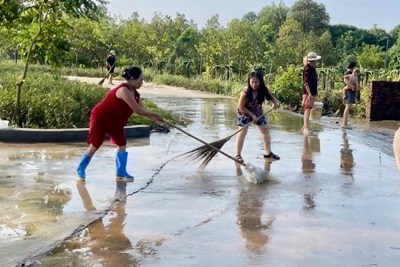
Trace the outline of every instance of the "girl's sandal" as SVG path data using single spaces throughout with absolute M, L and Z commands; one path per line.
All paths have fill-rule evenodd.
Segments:
M 236 155 L 235 158 L 238 162 L 243 163 L 244 163 L 244 161 L 242 157 L 240 156 L 242 155 Z
M 279 160 L 280 158 L 280 157 L 272 152 L 271 151 L 268 155 L 264 155 L 264 158 L 269 159 L 275 160 Z

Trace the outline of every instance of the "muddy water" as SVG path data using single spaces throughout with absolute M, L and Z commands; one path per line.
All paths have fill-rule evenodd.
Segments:
M 246 170 L 237 168 L 233 161 L 219 154 L 203 171 L 196 170 L 199 161 L 172 158 L 202 144 L 173 128 L 170 134 L 153 133 L 149 139 L 129 141 L 129 171 L 135 175 L 136 183 L 130 184 L 114 182 L 114 148 L 105 144 L 87 168 L 87 184 L 75 183 L 74 171 L 85 144 L 1 146 L 0 194 L 2 209 L 0 226 L 1 242 L 0 266 L 12 266 L 24 263 L 39 266 L 397 266 L 400 255 L 400 221 L 399 174 L 394 160 L 390 141 L 397 123 L 385 122 L 381 125 L 358 124 L 351 130 L 339 130 L 336 119 L 323 118 L 312 125 L 315 135 L 307 137 L 299 135 L 302 116 L 283 111 L 270 114 L 272 150 L 281 156 L 281 160 L 272 163 L 264 161 L 261 141 L 257 129 L 250 127 L 242 155 L 246 162 L 266 169 L 280 183 L 255 185 L 245 181 Z M 206 141 L 220 140 L 234 132 L 234 101 L 230 99 L 158 97 L 149 95 L 158 105 L 192 121 L 184 129 Z M 234 155 L 234 138 L 223 145 L 223 150 Z

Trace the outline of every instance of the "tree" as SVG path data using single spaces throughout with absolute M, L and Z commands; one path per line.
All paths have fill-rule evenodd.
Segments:
M 361 50 L 362 43 L 360 43 L 360 38 L 358 34 L 358 31 L 346 31 L 337 41 L 337 43 L 334 51 L 338 59 L 338 62 L 340 66 L 347 65 L 348 62 L 353 61 Z
M 226 33 L 226 37 L 224 45 L 227 49 L 224 49 L 223 54 L 223 63 L 230 65 L 230 66 L 235 65 L 240 75 L 246 74 L 253 69 L 264 65 L 264 44 L 261 36 L 254 25 L 246 21 L 240 21 L 236 19 L 231 21 L 227 26 Z
M 311 0 L 297 0 L 291 8 L 289 14 L 290 18 L 294 19 L 300 23 L 303 31 L 303 33 L 308 33 L 312 31 L 317 35 L 321 34 L 327 30 L 330 22 L 330 18 L 326 11 L 324 4 L 319 4 Z
M 269 72 L 271 72 L 273 60 L 275 53 L 276 52 L 274 48 L 275 46 L 275 39 L 277 34 L 273 31 L 271 24 L 267 24 L 269 25 L 263 25 L 259 31 L 259 34 L 261 38 L 264 45 L 264 61 L 268 64 L 269 62 Z
M 0 24 L 4 25 L 5 24 L 11 24 L 11 22 L 17 19 L 23 8 L 23 1 L 19 0 L 8 1 L 4 0 L 0 0 L 0 7 L 1 5 L 0 12 Z
M 311 47 L 312 52 L 313 51 L 318 51 L 318 54 L 322 56 L 322 61 L 324 66 L 332 66 L 336 64 L 338 60 L 336 56 L 332 51 L 334 51 L 333 45 L 332 43 L 332 39 L 329 31 L 325 31 L 322 35 L 318 36 L 313 36 L 312 32 L 308 36 L 307 40 L 310 42 L 309 47 Z
M 393 39 L 393 40 L 397 40 L 398 43 L 398 38 L 400 34 L 400 24 L 399 24 L 392 29 L 394 30 L 391 30 L 389 34 L 390 34 Z
M 93 67 L 93 61 L 97 63 L 96 68 L 99 62 L 105 61 L 105 56 L 110 49 L 106 31 L 109 30 L 118 29 L 111 18 L 100 19 L 99 21 L 90 21 L 85 18 L 79 18 L 70 20 L 71 27 L 67 32 L 67 39 L 70 45 L 69 52 L 69 57 L 66 63 L 71 63 L 77 66 L 81 65 Z M 118 49 L 112 48 L 118 51 Z
M 329 30 L 332 38 L 332 43 L 335 49 L 338 45 L 339 39 L 345 34 L 348 32 L 355 32 L 359 30 L 357 27 L 349 25 L 343 24 L 336 24 L 338 25 L 333 25 L 329 26 Z
M 242 21 L 246 21 L 253 24 L 254 23 L 257 21 L 257 17 L 258 18 L 256 13 L 254 12 L 250 12 L 246 13 L 242 18 Z
M 29 62 L 33 56 L 38 54 L 41 49 L 46 59 L 50 60 L 59 46 L 63 40 L 64 29 L 69 26 L 67 19 L 70 17 L 80 17 L 95 18 L 98 14 L 101 5 L 107 2 L 103 0 L 86 0 L 64 1 L 33 0 L 28 2 L 24 1 L 13 3 L 19 6 L 7 9 L 7 15 L 3 15 L 2 25 L 10 25 L 13 32 L 14 39 L 18 41 L 21 50 L 25 56 L 25 66 L 22 77 L 17 83 L 17 99 L 14 117 L 15 117 L 19 126 L 22 126 L 20 115 L 20 100 L 22 87 L 27 76 Z M 11 7 L 8 1 L 5 7 Z M 35 51 L 36 47 L 40 49 Z
M 277 56 L 274 60 L 274 66 L 280 66 L 285 68 L 286 66 L 299 64 L 310 49 L 309 44 L 307 40 L 307 36 L 303 33 L 301 23 L 293 19 L 289 19 L 280 27 L 275 47 Z
M 389 58 L 389 65 L 390 69 L 395 70 L 400 70 L 400 34 L 397 39 L 397 41 L 394 46 L 391 47 L 388 52 Z
M 278 5 L 274 3 L 270 6 L 266 6 L 262 8 L 258 15 L 258 23 L 259 27 L 263 27 L 265 25 L 270 25 L 271 29 L 277 34 L 279 30 L 279 29 L 285 22 L 287 18 L 289 12 L 289 8 L 285 6 L 285 5 L 281 0 Z
M 229 48 L 223 47 L 222 43 L 224 36 L 224 32 L 219 22 L 219 15 L 215 15 L 207 21 L 205 26 L 200 33 L 200 39 L 198 47 L 198 51 L 201 57 L 201 68 L 205 70 L 206 75 L 210 75 L 214 69 L 214 66 L 219 65 L 221 61 L 221 54 L 223 50 L 229 50 Z
M 357 56 L 357 60 L 359 67 L 363 69 L 376 70 L 383 68 L 385 64 L 385 54 L 381 51 L 379 46 L 375 45 L 363 45 L 362 47 L 362 51 Z

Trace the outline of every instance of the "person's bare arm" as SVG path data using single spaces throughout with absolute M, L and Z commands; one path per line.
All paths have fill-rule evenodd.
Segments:
M 343 79 L 344 83 L 347 85 L 350 83 L 349 76 L 350 75 L 345 75 Z
M 257 118 L 257 116 L 245 107 L 246 101 L 247 101 L 245 92 L 242 92 L 240 95 L 237 107 L 240 113 L 247 115 L 253 119 L 254 120 L 258 119 Z
M 159 114 L 152 112 L 148 110 L 139 103 L 137 103 L 133 95 L 129 90 L 129 89 L 125 87 L 122 87 L 117 90 L 116 95 L 119 98 L 125 101 L 135 113 L 148 117 L 148 118 L 157 122 L 163 122 L 162 118 Z
M 271 95 L 272 99 L 271 101 L 273 104 L 273 109 L 277 109 L 281 106 L 280 105 L 276 99 L 276 98 Z
M 358 76 L 355 76 L 355 90 L 358 91 L 360 90 L 359 80 Z

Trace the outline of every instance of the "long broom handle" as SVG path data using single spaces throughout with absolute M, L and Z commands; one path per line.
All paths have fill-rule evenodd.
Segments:
M 115 65 L 115 62 L 110 69 L 108 71 L 105 77 L 101 79 L 98 83 L 98 85 L 102 85 L 103 84 L 105 80 L 108 76 L 110 73 L 112 69 Z
M 244 163 L 239 161 L 230 155 L 226 153 L 214 146 L 210 144 L 187 132 L 181 128 L 169 122 L 166 122 L 166 123 L 182 132 L 191 137 L 202 143 L 211 148 L 215 150 L 229 158 L 240 164 L 244 166 L 246 166 L 246 164 Z
M 107 78 L 113 68 L 116 64 L 115 62 L 110 68 L 107 73 L 104 79 Z
M 252 121 L 246 125 L 242 127 L 238 130 L 224 139 L 228 140 L 229 140 L 229 139 L 243 130 L 249 127 L 252 123 L 256 123 L 260 118 L 264 116 L 270 112 L 274 109 L 272 106 L 271 108 L 258 117 L 257 119 Z

